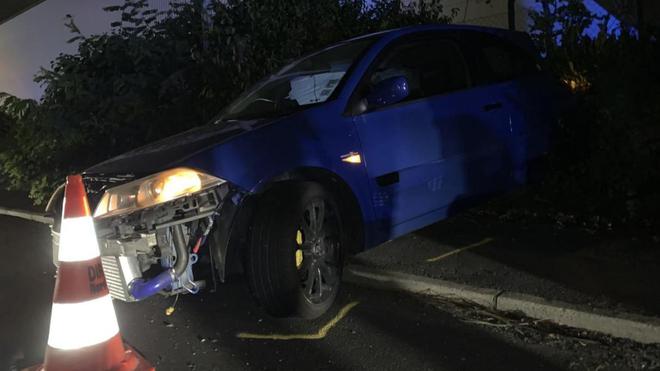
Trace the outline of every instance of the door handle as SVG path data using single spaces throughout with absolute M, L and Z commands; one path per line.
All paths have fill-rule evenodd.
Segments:
M 377 177 L 376 180 L 378 185 L 382 187 L 383 187 L 395 184 L 399 182 L 399 172 L 390 172 L 392 173 L 385 174 Z
M 487 111 L 486 112 L 502 108 L 502 103 L 500 102 L 497 102 L 493 103 L 487 104 L 482 107 L 483 111 Z

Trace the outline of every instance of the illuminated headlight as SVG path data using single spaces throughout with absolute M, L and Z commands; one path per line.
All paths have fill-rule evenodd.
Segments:
M 130 212 L 162 203 L 222 184 L 224 180 L 187 168 L 176 168 L 143 178 L 106 190 L 94 213 L 94 217 L 98 217 Z

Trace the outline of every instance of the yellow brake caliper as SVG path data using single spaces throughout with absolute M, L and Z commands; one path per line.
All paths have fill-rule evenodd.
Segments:
M 295 253 L 295 260 L 297 269 L 300 269 L 302 265 L 303 259 L 303 253 L 301 248 L 303 243 L 303 236 L 301 231 L 297 230 L 296 238 L 296 242 L 298 246 Z

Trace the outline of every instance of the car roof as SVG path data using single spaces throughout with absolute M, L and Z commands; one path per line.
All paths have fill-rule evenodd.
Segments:
M 528 34 L 524 32 L 499 28 L 470 25 L 444 24 L 425 24 L 421 25 L 415 25 L 381 31 L 363 35 L 343 41 L 341 43 L 349 42 L 366 38 L 378 36 L 383 37 L 387 36 L 388 38 L 392 39 L 409 34 L 420 32 L 433 31 L 470 31 L 486 33 L 499 37 L 520 47 L 529 51 L 533 51 L 534 47 Z
M 420 25 L 407 26 L 399 28 L 380 31 L 355 37 L 345 41 L 350 41 L 377 36 L 382 36 L 386 35 L 397 36 L 411 33 L 429 31 L 438 31 L 445 30 L 449 31 L 454 30 L 467 30 L 487 33 L 504 35 L 505 34 L 525 34 L 523 32 L 491 27 L 470 25 L 444 24 L 424 24 Z

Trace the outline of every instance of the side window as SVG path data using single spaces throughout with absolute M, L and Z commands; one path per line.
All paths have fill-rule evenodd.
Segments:
M 514 66 L 519 76 L 523 76 L 536 74 L 541 72 L 541 67 L 538 60 L 531 55 L 527 52 L 520 48 L 514 47 L 512 51 L 514 59 Z
M 487 79 L 491 82 L 497 82 L 510 80 L 514 78 L 514 64 L 512 54 L 504 48 L 498 45 L 485 45 L 481 50 L 487 69 L 490 74 Z
M 480 83 L 494 83 L 511 80 L 539 72 L 540 68 L 534 58 L 522 49 L 491 36 L 485 35 L 479 35 L 473 44 L 476 49 L 477 62 L 480 73 Z
M 370 87 L 385 79 L 393 77 L 402 76 L 408 80 L 411 95 L 405 100 L 412 100 L 450 92 L 466 88 L 469 84 L 467 69 L 463 58 L 458 48 L 453 42 L 446 40 L 421 40 L 398 45 L 385 54 L 368 78 Z

